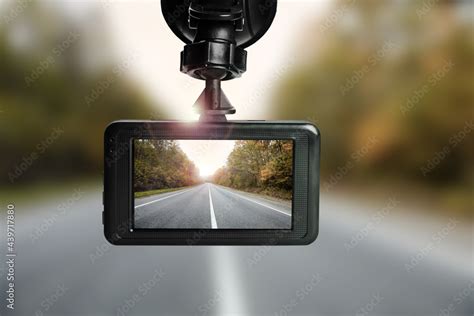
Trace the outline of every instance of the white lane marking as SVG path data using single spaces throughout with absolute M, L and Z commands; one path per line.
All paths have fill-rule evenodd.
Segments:
M 154 203 L 176 196 L 189 191 L 194 189 L 193 187 L 192 189 L 184 190 L 186 191 L 181 191 L 178 193 L 171 195 L 149 202 L 136 206 L 135 205 L 135 209 L 141 207 Z
M 209 192 L 210 208 L 211 224 L 211 228 L 214 229 L 218 229 L 214 211 L 212 199 L 210 187 L 210 184 L 209 186 Z
M 252 202 L 260 205 L 278 212 L 287 216 L 291 216 L 291 213 L 289 214 L 285 212 L 275 208 L 259 202 L 253 200 L 236 193 L 235 193 L 230 190 L 226 190 L 220 187 L 220 189 L 224 190 L 227 192 L 229 192 L 243 199 L 245 199 Z
M 231 315 L 235 316 L 250 315 L 247 309 L 250 304 L 245 300 L 249 293 L 244 285 L 245 284 L 246 276 L 242 270 L 242 265 L 239 264 L 241 258 L 241 254 L 235 247 L 212 247 L 213 282 L 217 291 L 216 308 L 216 315 Z

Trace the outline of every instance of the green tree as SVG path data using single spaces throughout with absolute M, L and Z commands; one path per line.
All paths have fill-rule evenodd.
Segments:
M 137 192 L 175 188 L 194 185 L 200 182 L 199 171 L 193 163 L 180 148 L 176 141 L 168 140 L 136 140 L 134 146 L 134 191 Z
M 293 161 L 292 157 L 293 151 L 292 141 L 273 140 L 269 141 L 265 140 L 241 140 L 236 142 L 233 150 L 227 160 L 226 166 L 216 171 L 212 179 L 214 183 L 242 190 L 254 191 L 287 198 L 291 197 L 293 187 L 292 183 L 293 175 L 292 165 Z

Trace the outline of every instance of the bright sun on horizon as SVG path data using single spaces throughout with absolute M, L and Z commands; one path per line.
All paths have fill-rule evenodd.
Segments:
M 190 160 L 195 164 L 199 171 L 201 177 L 207 177 L 213 175 L 217 170 L 225 165 L 228 157 L 234 148 L 235 142 L 234 140 L 177 140 L 180 147 Z

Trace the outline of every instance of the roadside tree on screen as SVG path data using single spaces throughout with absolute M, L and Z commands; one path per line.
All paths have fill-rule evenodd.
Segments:
M 135 155 L 134 158 L 134 188 L 135 192 L 173 188 L 177 188 L 196 184 L 200 182 L 199 171 L 194 164 L 179 147 L 175 141 L 169 140 L 136 140 L 134 146 Z
M 256 192 L 270 195 L 282 198 L 290 199 L 292 194 L 292 184 L 293 180 L 292 161 L 293 144 L 292 141 L 282 140 L 275 140 L 271 141 L 261 140 L 242 140 L 236 142 L 235 146 L 228 158 L 225 166 L 216 171 L 212 179 L 214 183 L 242 190 Z

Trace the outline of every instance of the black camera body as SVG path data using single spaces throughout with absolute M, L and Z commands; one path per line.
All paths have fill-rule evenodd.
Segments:
M 103 219 L 105 236 L 113 245 L 308 245 L 318 236 L 320 133 L 312 123 L 297 121 L 240 121 L 218 122 L 142 121 L 118 121 L 110 124 L 105 131 L 104 188 L 104 208 Z M 247 159 L 258 161 L 255 153 L 264 155 L 259 171 L 238 169 L 234 164 L 225 169 L 231 175 L 220 182 L 210 176 L 200 178 L 195 174 L 198 167 L 186 160 L 186 155 L 182 148 L 188 148 L 187 155 L 195 153 L 197 148 L 208 157 L 227 146 L 229 157 L 248 157 L 227 160 L 237 164 Z M 285 180 L 290 199 L 284 200 L 249 190 L 243 190 L 235 186 L 248 173 L 252 173 L 253 178 L 279 186 Z M 180 182 L 179 175 L 186 175 L 188 182 Z M 209 145 L 198 147 L 199 141 Z M 158 182 L 162 183 L 160 187 L 154 185 Z
M 316 127 L 308 122 L 288 121 L 227 121 L 226 115 L 234 114 L 236 110 L 221 89 L 221 82 L 238 78 L 247 70 L 247 48 L 263 36 L 271 25 L 277 10 L 277 0 L 161 0 L 162 11 L 169 28 L 186 44 L 181 54 L 181 71 L 194 78 L 205 82 L 205 88 L 194 106 L 200 116 L 200 122 L 156 121 L 121 121 L 110 124 L 105 133 L 104 210 L 103 217 L 106 239 L 116 245 L 306 245 L 314 241 L 318 234 L 320 136 Z

